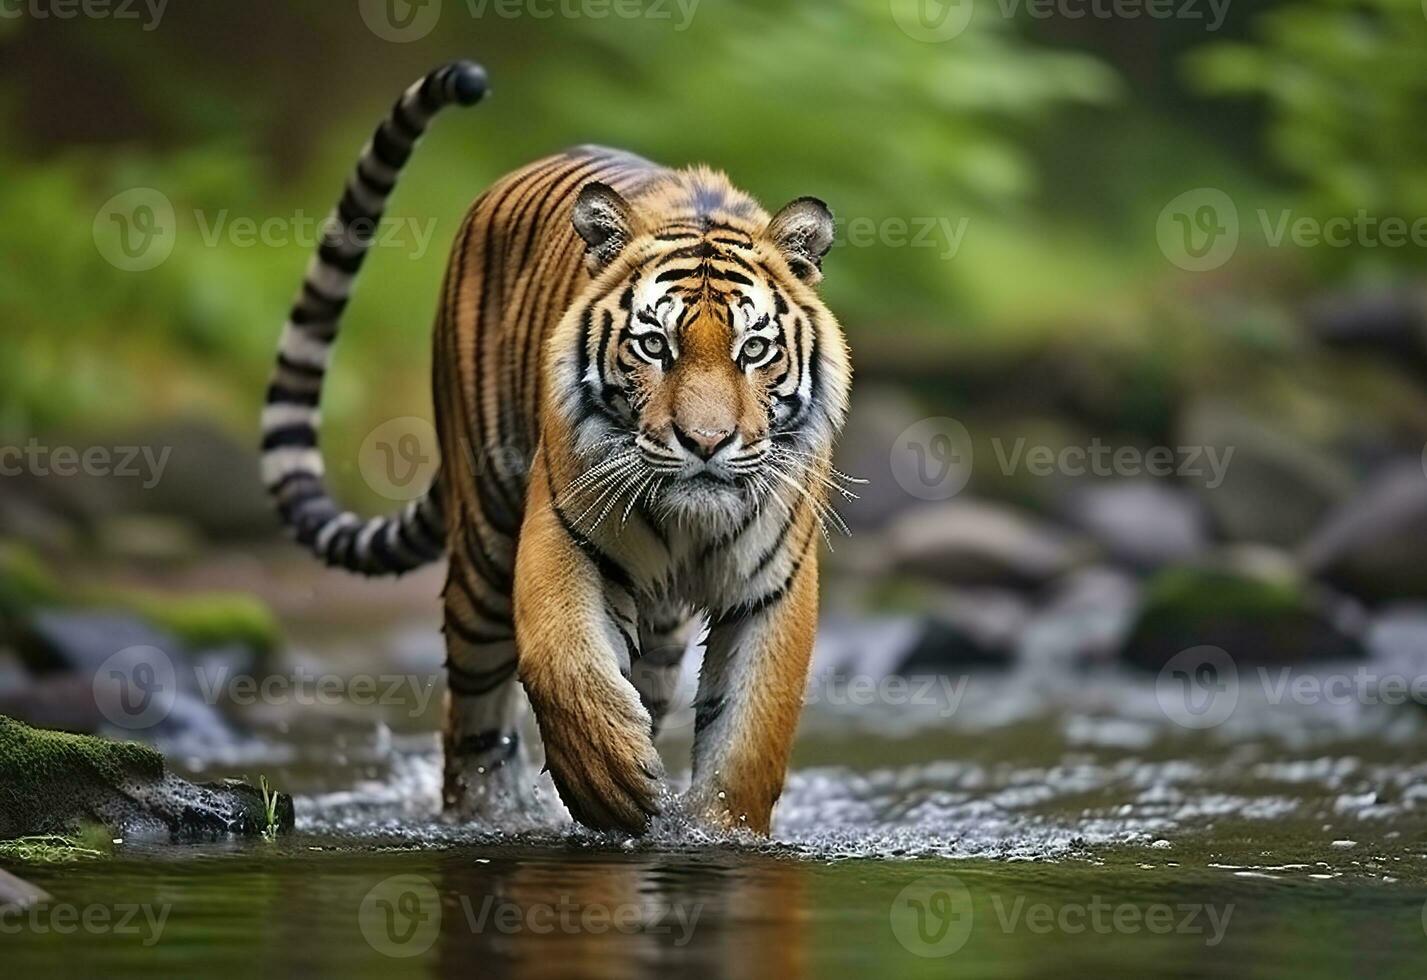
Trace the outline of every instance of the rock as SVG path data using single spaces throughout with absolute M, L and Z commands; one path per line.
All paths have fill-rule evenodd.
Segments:
M 838 445 L 835 464 L 843 473 L 869 482 L 851 488 L 858 496 L 858 500 L 837 500 L 837 509 L 853 529 L 879 527 L 895 515 L 919 502 L 899 485 L 892 472 L 891 458 L 901 434 L 928 414 L 896 389 L 874 386 L 859 387 Z
M 1021 632 L 1017 655 L 1026 664 L 1075 664 L 1108 662 L 1116 657 L 1131 627 L 1140 602 L 1141 588 L 1135 578 L 1127 573 L 1111 567 L 1091 567 L 1072 572 L 1054 587 L 1054 593 Z
M 1180 471 L 1205 505 L 1217 530 L 1232 540 L 1296 548 L 1331 509 L 1349 499 L 1355 487 L 1352 474 L 1333 452 L 1320 448 L 1283 425 L 1257 418 L 1227 404 L 1208 401 L 1191 407 L 1185 414 L 1178 443 L 1201 455 L 1196 465 L 1186 460 Z M 1211 450 L 1218 459 L 1217 471 L 1208 454 Z
M 1333 512 L 1302 548 L 1301 557 L 1306 568 L 1313 574 L 1351 594 L 1373 601 L 1412 597 L 1427 597 L 1427 563 L 1423 559 L 1423 542 L 1427 540 L 1427 478 L 1421 461 L 1415 459 L 1394 464 L 1373 478 L 1360 494 Z
M 1377 354 L 1385 362 L 1407 371 L 1419 381 L 1427 380 L 1427 297 L 1420 288 L 1376 288 L 1322 295 L 1314 298 L 1303 313 L 1310 333 L 1326 346 L 1339 350 Z
M 1146 584 L 1142 608 L 1120 651 L 1123 661 L 1156 672 L 1181 651 L 1205 645 L 1223 649 L 1240 665 L 1291 665 L 1314 661 L 1362 658 L 1364 650 L 1351 617 L 1329 597 L 1302 580 L 1285 560 L 1258 561 L 1239 559 L 1212 565 L 1169 568 L 1157 574 Z
M 1006 666 L 1027 615 L 1026 604 L 1014 595 L 986 590 L 943 593 L 933 601 L 931 612 L 863 617 L 831 616 L 820 625 L 815 652 L 815 673 L 822 676 L 862 677 L 876 680 L 895 675 L 908 676 L 960 672 L 969 667 Z
M 905 653 L 893 673 L 906 676 L 958 673 L 969 667 L 1006 666 L 1010 649 L 1009 645 L 994 644 L 963 623 L 930 615 L 922 620 L 914 643 Z
M 120 435 L 109 441 L 115 473 L 71 479 L 69 491 L 94 524 L 119 515 L 143 514 L 160 516 L 171 522 L 186 524 L 210 541 L 270 540 L 280 525 L 259 478 L 257 444 L 240 443 L 225 431 L 208 422 L 188 421 Z
M 150 624 L 137 616 L 125 612 L 44 609 L 33 612 L 21 629 L 17 646 L 29 668 L 36 673 L 71 672 L 91 679 L 105 662 L 117 652 L 127 648 L 149 648 L 169 660 L 166 670 L 171 673 L 173 669 L 170 653 L 181 650 L 181 645 L 175 636 Z
M 1374 617 L 1366 637 L 1366 644 L 1374 660 L 1403 666 L 1420 674 L 1427 665 L 1427 606 L 1413 604 L 1397 606 L 1384 610 Z
M 200 678 L 216 678 L 231 675 L 234 663 L 247 662 L 247 651 L 238 647 L 224 661 L 218 653 L 191 655 L 167 635 L 138 622 L 112 614 L 45 613 L 37 616 L 25 648 L 29 651 L 31 668 L 39 675 L 0 685 L 0 713 L 39 727 L 79 733 L 111 732 L 190 752 L 228 748 L 240 737 L 213 703 L 208 703 Z M 153 697 L 143 696 L 151 688 Z
M 1161 481 L 1145 480 L 1099 482 L 1072 490 L 1064 499 L 1060 511 L 1067 522 L 1095 538 L 1110 557 L 1139 569 L 1152 570 L 1169 564 L 1184 563 L 1201 555 L 1209 545 L 1206 516 L 1202 505 L 1191 493 Z
M 32 907 L 52 902 L 52 897 L 41 889 L 5 871 L 0 868 L 0 918 L 9 913 L 21 912 Z
M 937 581 L 954 585 L 1035 588 L 1077 566 L 1089 550 L 1065 535 L 1003 506 L 964 499 L 944 503 L 920 505 L 897 518 L 887 530 L 888 560 L 894 570 L 920 574 Z
M 261 834 L 271 827 L 262 791 L 234 780 L 195 785 L 167 772 L 162 756 L 140 745 L 39 730 L 0 716 L 0 840 L 39 835 L 76 833 L 86 824 L 98 823 L 123 836 L 167 835 L 182 838 Z M 278 793 L 273 801 L 272 830 L 290 832 L 295 821 L 291 797 Z
M 879 679 L 891 675 L 917 640 L 920 622 L 916 615 L 886 615 L 857 618 L 844 615 L 827 616 L 820 624 L 815 643 L 813 674 L 817 676 L 858 676 Z

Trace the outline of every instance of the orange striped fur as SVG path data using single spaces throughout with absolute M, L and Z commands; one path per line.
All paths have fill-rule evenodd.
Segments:
M 766 833 L 784 777 L 808 673 L 817 609 L 817 538 L 832 519 L 828 491 L 840 489 L 829 456 L 846 411 L 850 366 L 840 329 L 817 295 L 821 258 L 832 242 L 832 215 L 815 198 L 798 199 L 773 217 L 712 169 L 668 170 L 629 154 L 585 146 L 533 163 L 504 178 L 474 202 L 455 240 L 435 329 L 433 380 L 443 471 L 430 496 L 397 516 L 364 521 L 334 505 L 322 485 L 314 398 L 354 268 L 337 247 L 318 254 L 285 336 L 265 418 L 266 477 L 298 538 L 329 562 L 369 573 L 403 571 L 443 551 L 450 559 L 444 598 L 448 664 L 445 803 L 452 813 L 491 820 L 530 807 L 534 755 L 517 737 L 525 702 L 533 707 L 549 772 L 569 813 L 589 827 L 639 833 L 659 810 L 663 772 L 653 742 L 675 686 L 681 656 L 702 615 L 709 631 L 697 698 L 691 805 L 708 821 Z M 365 153 L 337 215 L 343 223 L 373 215 L 430 112 L 485 90 L 479 68 L 460 62 L 413 86 Z M 429 110 L 421 119 L 398 119 L 405 105 Z

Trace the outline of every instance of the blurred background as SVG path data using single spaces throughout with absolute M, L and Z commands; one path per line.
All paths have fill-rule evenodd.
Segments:
M 384 512 L 422 488 L 430 470 L 430 330 L 450 242 L 469 203 L 504 172 L 584 141 L 623 147 L 669 165 L 709 162 L 772 208 L 806 193 L 828 200 L 840 220 L 823 290 L 847 329 L 857 376 L 838 466 L 867 483 L 838 506 L 853 531 L 827 554 L 817 675 L 775 836 L 816 855 L 1041 856 L 1139 846 L 1117 865 L 1136 884 L 1147 867 L 1215 889 L 1214 867 L 1258 876 L 1391 877 L 1426 882 L 1427 729 L 1427 289 L 1427 17 L 1419 0 L 369 0 L 244 3 L 0 1 L 0 713 L 52 728 L 147 738 L 188 774 L 267 774 L 297 794 L 301 832 L 452 840 L 434 820 L 442 653 L 437 602 L 442 569 L 374 583 L 324 569 L 285 540 L 257 479 L 258 416 L 278 333 L 325 216 L 372 128 L 407 84 L 441 61 L 469 56 L 487 65 L 494 94 L 476 109 L 442 116 L 412 158 L 357 288 L 323 397 L 323 446 L 336 495 L 361 511 Z M 1383 909 L 1340 890 L 1332 921 L 1293 914 L 1295 899 L 1237 891 L 1259 917 L 1240 949 L 1327 970 L 1390 955 Z M 783 864 L 797 895 L 774 906 L 820 905 L 850 958 L 890 945 L 884 906 L 867 922 L 838 919 L 848 884 Z M 127 719 L 104 692 L 118 655 L 124 670 L 174 679 L 160 713 Z M 668 733 L 675 782 L 687 775 L 688 712 Z M 739 910 L 736 882 L 689 879 Z M 1418 897 L 1392 907 L 1418 944 Z M 397 479 L 384 463 L 395 447 L 420 473 Z M 348 685 L 354 675 L 400 681 L 388 694 Z M 632 890 L 681 881 L 641 867 Z M 916 675 L 938 683 L 893 689 L 887 678 Z M 336 676 L 333 697 L 313 696 L 317 680 Z M 277 681 L 255 695 L 228 680 Z
M 366 0 L 350 4 L 11 6 L 0 20 L 0 111 L 5 119 L 0 190 L 0 443 L 8 447 L 0 519 L 12 566 L 65 568 L 65 581 L 156 579 L 166 586 L 232 583 L 302 613 L 311 598 L 278 571 L 315 579 L 303 589 L 342 589 L 284 545 L 254 473 L 258 409 L 284 310 L 356 151 L 395 94 L 435 62 L 468 55 L 488 65 L 495 95 L 477 111 L 442 119 L 413 159 L 360 285 L 324 396 L 324 446 L 338 494 L 360 508 L 386 511 L 401 494 L 362 467 L 374 435 L 429 419 L 429 331 L 449 243 L 468 203 L 499 175 L 555 149 L 586 141 L 625 147 L 667 164 L 709 161 L 771 206 L 809 192 L 832 202 L 841 226 L 824 287 L 852 342 L 858 381 L 841 467 L 870 483 L 842 509 L 857 533 L 830 561 L 854 573 L 829 612 L 941 608 L 954 632 L 966 628 L 944 586 L 994 589 L 1007 616 L 966 638 L 995 658 L 1012 653 L 1026 617 L 1069 581 L 1098 601 L 1137 609 L 1142 586 L 1186 567 L 1335 590 L 1300 600 L 1342 644 L 1362 637 L 1362 605 L 1427 595 L 1416 543 L 1427 526 L 1427 403 L 1421 267 L 1427 236 L 1427 153 L 1422 94 L 1427 21 L 1417 0 L 1099 4 L 674 0 L 653 4 Z M 434 579 L 374 590 L 348 583 L 360 596 L 422 595 Z M 1120 653 L 1153 666 L 1175 639 Z

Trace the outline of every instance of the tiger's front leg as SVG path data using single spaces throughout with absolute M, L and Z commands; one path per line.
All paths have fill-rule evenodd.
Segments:
M 548 767 L 563 802 L 576 820 L 590 828 L 642 833 L 658 810 L 656 802 L 663 769 L 651 737 L 651 718 L 628 676 L 636 646 L 637 622 L 628 583 L 618 581 L 617 569 L 553 506 L 544 456 L 539 454 L 532 472 L 526 512 L 517 551 L 514 595 L 519 672 L 538 722 Z
M 791 568 L 784 583 L 758 595 L 711 623 L 696 702 L 692 784 L 687 797 L 695 814 L 721 827 L 745 827 L 763 835 L 770 831 L 772 809 L 781 794 L 793 740 L 803 704 L 816 627 L 818 602 L 816 545 L 810 534 L 799 557 L 790 556 Z

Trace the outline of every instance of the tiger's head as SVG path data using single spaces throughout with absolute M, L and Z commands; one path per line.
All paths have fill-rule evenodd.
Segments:
M 833 442 L 845 416 L 851 367 L 840 328 L 817 294 L 822 259 L 834 241 L 834 221 L 828 206 L 813 197 L 798 198 L 771 217 L 720 174 L 701 168 L 679 172 L 627 196 L 600 182 L 584 186 L 573 207 L 573 226 L 583 242 L 592 282 L 573 305 L 565 326 L 577 333 L 573 356 L 557 359 L 555 395 L 576 436 L 576 449 L 612 477 L 589 481 L 602 486 L 622 480 L 612 494 L 677 519 L 732 523 L 762 500 L 795 499 L 800 492 L 820 499 Z

